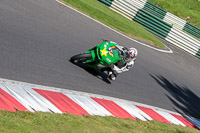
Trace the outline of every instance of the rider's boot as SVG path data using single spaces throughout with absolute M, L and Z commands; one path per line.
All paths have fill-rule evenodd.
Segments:
M 109 79 L 111 80 L 115 80 L 116 78 L 115 74 L 111 71 L 109 71 L 108 74 Z

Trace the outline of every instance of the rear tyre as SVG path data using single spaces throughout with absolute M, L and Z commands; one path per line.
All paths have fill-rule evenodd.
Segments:
M 83 63 L 87 60 L 92 59 L 92 55 L 89 53 L 81 53 L 83 54 L 79 54 L 71 57 L 70 61 L 74 63 L 82 62 Z

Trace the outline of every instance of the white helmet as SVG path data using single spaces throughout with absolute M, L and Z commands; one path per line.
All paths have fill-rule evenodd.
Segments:
M 135 48 L 129 48 L 128 53 L 127 51 L 129 58 L 133 59 L 136 58 L 136 57 L 138 53 L 137 49 Z

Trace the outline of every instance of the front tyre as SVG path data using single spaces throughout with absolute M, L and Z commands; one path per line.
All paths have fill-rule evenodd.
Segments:
M 74 63 L 81 62 L 86 62 L 84 61 L 92 59 L 92 55 L 89 53 L 83 53 L 81 54 L 75 55 L 71 57 L 70 61 Z

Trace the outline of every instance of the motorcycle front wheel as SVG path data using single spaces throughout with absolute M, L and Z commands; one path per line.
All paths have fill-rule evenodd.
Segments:
M 70 61 L 74 63 L 80 62 L 84 63 L 87 59 L 88 60 L 92 59 L 92 55 L 89 53 L 83 53 L 81 54 L 75 55 L 71 57 Z

